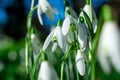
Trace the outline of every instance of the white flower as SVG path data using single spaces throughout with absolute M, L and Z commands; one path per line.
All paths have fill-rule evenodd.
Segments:
M 109 74 L 111 70 L 110 70 L 111 68 L 109 63 L 111 62 L 114 67 L 115 67 L 116 71 L 120 72 L 120 33 L 118 27 L 117 29 L 117 24 L 113 21 L 108 21 L 110 22 L 105 22 L 103 25 L 102 31 L 101 32 L 100 39 L 98 47 L 98 59 L 104 72 L 107 74 Z
M 70 12 L 70 15 L 74 17 L 76 20 L 78 17 L 76 13 L 70 6 L 66 6 L 65 11 L 65 17 L 67 17 L 67 16 Z
M 79 50 L 77 50 L 76 61 L 76 66 L 78 71 L 81 76 L 84 76 L 85 74 L 85 65 L 83 53 Z
M 92 10 L 93 22 L 92 20 L 93 32 L 95 33 L 97 29 L 97 23 L 98 21 L 95 13 L 93 8 L 89 5 L 85 5 L 83 9 L 87 14 L 90 19 L 91 13 L 91 8 Z M 81 12 L 79 16 L 83 16 L 84 18 L 83 12 Z
M 47 61 L 43 61 L 41 64 L 41 65 L 38 76 L 38 80 L 59 80 L 59 79 L 55 70 L 52 66 L 53 65 L 50 65 Z
M 56 49 L 57 44 L 58 44 L 61 49 L 63 49 L 63 46 L 64 46 L 64 37 L 62 33 L 61 28 L 60 26 L 58 26 L 48 35 L 48 37 L 46 38 L 45 42 L 44 41 L 43 50 L 45 51 L 47 48 L 49 46 L 50 42 L 52 42 L 53 41 L 53 49 L 52 49 L 54 51 Z M 56 43 L 57 43 L 57 44 Z
M 87 39 L 88 35 L 87 37 L 88 33 L 88 30 L 85 23 L 84 24 L 84 20 L 83 17 L 79 17 L 82 19 L 79 19 L 83 21 L 80 21 L 80 27 L 78 29 L 78 41 L 82 50 L 84 51 L 86 49 L 87 43 Z
M 33 50 L 36 54 L 39 54 L 40 50 L 40 42 L 35 34 L 32 34 L 31 37 L 32 44 Z
M 62 31 L 63 35 L 67 36 L 69 42 L 71 43 L 74 39 L 73 32 L 77 33 L 77 28 L 78 30 L 79 25 L 76 19 L 75 19 L 70 15 L 68 15 L 63 22 L 62 29 Z
M 50 4 L 49 3 L 47 0 L 39 0 L 38 5 L 37 14 L 38 12 L 38 18 L 42 26 L 43 24 L 42 15 L 41 17 L 42 13 L 45 13 L 49 19 L 54 20 L 54 16 L 53 13 L 58 14 L 57 10 Z

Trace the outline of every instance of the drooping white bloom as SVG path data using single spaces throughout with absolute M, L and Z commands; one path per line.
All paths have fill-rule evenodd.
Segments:
M 43 24 L 42 15 L 41 17 L 42 13 L 45 13 L 50 20 L 54 20 L 54 15 L 52 14 L 56 13 L 54 14 L 58 14 L 57 10 L 46 0 L 39 0 L 38 5 L 37 14 L 38 12 L 38 18 L 42 26 Z
M 71 43 L 73 40 L 74 39 L 73 32 L 77 32 L 77 30 L 79 26 L 79 25 L 76 19 L 73 19 L 75 18 L 70 15 L 68 15 L 63 22 L 62 29 L 62 31 L 63 35 L 67 36 L 69 42 Z
M 105 22 L 103 25 L 102 31 L 101 32 L 100 39 L 98 47 L 98 59 L 104 72 L 107 74 L 109 74 L 111 70 L 110 63 L 109 65 L 110 61 L 114 67 L 116 70 L 116 71 L 120 72 L 120 32 L 118 28 L 117 29 L 117 24 L 113 21 L 107 21 L 109 22 Z
M 48 35 L 48 37 L 46 38 L 45 42 L 44 41 L 43 50 L 45 51 L 47 48 L 49 46 L 50 42 L 52 42 L 53 41 L 53 49 L 52 49 L 54 51 L 56 49 L 57 44 L 58 44 L 61 49 L 63 49 L 63 46 L 64 46 L 64 37 L 62 33 L 61 28 L 60 26 L 58 26 Z M 57 43 L 57 44 L 56 43 Z
M 97 23 L 98 21 L 95 13 L 94 10 L 90 5 L 86 4 L 83 9 L 87 14 L 90 19 L 91 15 L 91 9 L 92 11 L 93 21 L 92 22 L 93 32 L 95 33 L 97 29 Z M 81 12 L 79 16 L 83 16 L 84 18 L 83 12 Z
M 80 23 L 80 27 L 78 29 L 78 41 L 82 50 L 84 51 L 86 49 L 87 43 L 87 39 L 88 35 L 87 37 L 88 33 L 88 30 L 85 23 L 84 24 L 84 20 L 83 17 L 80 16 L 81 19 L 79 19 L 83 21 L 77 21 Z
M 70 6 L 66 6 L 65 11 L 65 16 L 66 18 L 69 12 L 70 14 L 70 15 L 74 17 L 76 20 L 78 17 L 76 13 Z
M 76 61 L 76 66 L 78 71 L 81 76 L 84 76 L 85 74 L 85 64 L 84 60 L 85 62 L 83 54 L 80 50 L 77 50 Z
M 55 70 L 52 66 L 53 65 L 50 65 L 47 61 L 43 61 L 41 64 L 41 65 L 38 76 L 38 80 L 59 80 L 59 79 Z
M 37 55 L 40 51 L 40 42 L 35 34 L 33 34 L 32 33 L 31 38 L 33 49 L 33 50 Z

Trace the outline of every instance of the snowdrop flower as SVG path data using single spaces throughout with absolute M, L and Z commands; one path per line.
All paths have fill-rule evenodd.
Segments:
M 69 42 L 71 43 L 74 39 L 73 32 L 77 33 L 77 30 L 79 25 L 76 19 L 75 19 L 70 15 L 68 15 L 63 22 L 62 29 L 62 31 L 63 35 L 67 36 Z
M 47 0 L 39 0 L 38 5 L 37 14 L 38 12 L 38 18 L 42 26 L 43 24 L 42 15 L 41 17 L 42 13 L 45 13 L 47 17 L 51 20 L 54 20 L 54 16 L 53 13 L 58 14 L 57 10 L 50 4 L 49 3 Z
M 78 29 L 78 41 L 82 50 L 84 51 L 86 49 L 87 43 L 87 38 L 88 30 L 85 23 L 84 22 L 84 18 L 80 16 L 80 18 L 78 22 L 80 23 L 80 27 Z
M 76 61 L 76 66 L 78 71 L 81 76 L 84 76 L 85 74 L 85 65 L 83 53 L 79 50 L 77 50 Z
M 59 80 L 59 79 L 55 70 L 52 66 L 53 65 L 50 65 L 47 61 L 43 61 L 41 64 L 41 65 L 38 76 L 38 80 Z
M 39 54 L 40 50 L 40 42 L 35 34 L 33 34 L 32 33 L 31 38 L 33 49 L 33 51 L 37 54 Z
M 102 31 L 101 32 L 100 39 L 98 47 L 98 54 L 97 56 L 103 70 L 106 74 L 109 74 L 111 70 L 110 63 L 109 65 L 110 61 L 114 67 L 116 70 L 116 71 L 120 72 L 120 44 L 119 46 L 120 42 L 119 43 L 120 39 L 120 32 L 118 28 L 117 29 L 117 24 L 113 21 L 107 21 L 109 22 L 105 22 L 103 25 Z
M 95 33 L 97 29 L 97 21 L 98 23 L 96 15 L 94 11 L 94 10 L 90 5 L 86 4 L 83 9 L 85 11 L 89 18 L 91 17 L 91 10 L 92 8 L 92 13 L 93 19 L 92 23 L 93 29 L 94 34 Z M 84 18 L 83 12 L 81 12 L 79 16 L 83 16 Z
M 61 28 L 60 26 L 57 26 L 48 36 L 45 41 L 43 47 L 44 52 L 52 41 L 53 41 L 53 45 L 52 50 L 53 52 L 57 47 L 58 44 L 59 46 L 63 51 L 64 41 L 64 37 L 62 33 Z
M 68 14 L 69 14 L 75 18 L 76 20 L 78 17 L 76 13 L 70 6 L 66 6 L 65 11 L 65 16 L 66 18 Z

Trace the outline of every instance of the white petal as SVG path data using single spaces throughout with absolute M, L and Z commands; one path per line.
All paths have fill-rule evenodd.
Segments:
M 67 36 L 69 44 L 70 42 L 71 44 L 74 40 L 74 36 L 72 31 L 69 31 L 68 35 Z
M 48 36 L 45 41 L 43 47 L 44 52 L 50 43 L 52 39 L 54 33 L 54 29 Z
M 31 39 L 32 43 L 32 44 L 34 52 L 38 54 L 40 51 L 40 42 L 35 34 L 32 34 L 31 37 L 32 41 Z
M 73 18 L 75 17 L 73 17 L 69 15 L 65 18 L 65 19 L 63 23 L 62 28 L 63 35 L 67 35 L 70 29 L 70 25 L 71 23 L 75 23 L 76 27 L 76 30 L 79 25 L 76 19 Z
M 59 79 L 55 70 L 47 61 L 43 61 L 41 64 L 41 65 L 38 76 L 38 80 L 59 80 Z
M 78 41 L 81 46 L 81 47 L 84 51 L 87 45 L 87 31 L 88 31 L 86 26 L 83 22 L 78 29 Z
M 92 12 L 93 11 L 92 13 L 93 19 L 92 26 L 93 24 L 93 32 L 95 33 L 97 29 L 97 24 L 98 22 L 94 9 L 89 5 L 85 5 L 83 9 L 87 14 L 90 19 L 91 14 L 90 9 L 92 8 Z M 81 12 L 79 16 L 82 16 L 84 18 L 83 12 Z M 85 23 L 86 23 L 86 22 L 85 21 Z
M 90 12 L 91 6 L 89 5 L 85 5 L 83 9 L 87 14 L 90 19 L 91 13 Z
M 43 21 L 41 16 L 42 12 L 41 7 L 38 5 L 37 13 L 38 17 L 39 20 L 41 25 L 43 25 Z
M 57 47 L 57 43 L 55 43 L 57 42 L 53 43 L 52 50 L 53 53 L 55 51 Z
M 66 7 L 65 9 L 65 16 L 66 18 L 68 14 L 66 14 L 67 11 L 70 11 L 70 15 L 74 17 L 76 20 L 78 17 L 76 13 L 71 7 Z
M 102 69 L 103 69 L 104 73 L 109 74 L 110 74 L 111 71 L 109 61 L 107 56 L 108 55 L 104 53 L 104 49 L 101 47 L 99 47 L 98 49 L 98 53 L 97 57 L 98 55 L 98 60 L 100 64 Z
M 85 74 L 85 66 L 84 57 L 80 50 L 77 50 L 76 61 L 76 66 L 78 71 L 81 76 L 84 76 Z
M 63 41 L 63 36 L 62 32 L 61 27 L 60 28 L 59 26 L 57 31 L 54 32 L 56 32 L 56 36 L 57 38 L 58 44 L 62 50 L 64 42 Z
M 47 11 L 50 6 L 49 2 L 46 0 L 39 0 L 39 3 L 38 4 L 41 8 L 44 13 Z
M 63 50 L 62 48 L 63 53 L 66 53 L 69 47 L 69 44 L 66 42 L 64 42 Z
M 115 68 L 116 70 L 116 71 L 120 72 L 120 44 L 119 46 L 120 42 L 120 38 L 119 34 L 120 36 L 119 32 L 120 32 L 118 28 L 116 27 L 118 27 L 116 23 L 114 22 L 106 22 L 103 26 L 103 34 L 100 36 L 103 36 L 105 42 L 102 42 L 105 44 L 102 44 L 106 47 L 103 47 L 108 49 L 109 56 L 110 58 L 110 60 Z
M 70 23 L 70 17 L 68 15 L 63 22 L 62 29 L 62 31 L 63 35 L 67 35 L 68 31 L 69 33 Z

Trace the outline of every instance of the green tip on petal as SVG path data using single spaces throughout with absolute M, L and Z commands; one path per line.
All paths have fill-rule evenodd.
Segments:
M 46 61 L 47 59 L 47 57 L 44 51 L 41 52 L 41 57 L 42 61 Z
M 70 6 L 68 1 L 66 0 L 64 0 L 65 7 L 66 6 Z
M 52 39 L 53 42 L 57 42 L 57 40 L 56 36 L 53 36 Z
M 86 0 L 86 4 L 88 5 L 92 4 L 92 0 Z
M 84 23 L 84 19 L 81 15 L 79 18 L 80 23 Z
M 71 14 L 69 10 L 67 10 L 66 13 L 68 15 L 70 15 Z
M 57 26 L 62 26 L 62 22 L 64 21 L 60 20 L 59 20 L 57 24 Z
M 110 6 L 106 5 L 104 5 L 102 9 L 102 13 L 103 15 L 104 21 L 107 21 L 105 22 L 113 20 L 112 13 Z
M 71 23 L 70 26 L 72 32 L 74 32 L 76 29 L 76 24 L 75 23 Z

